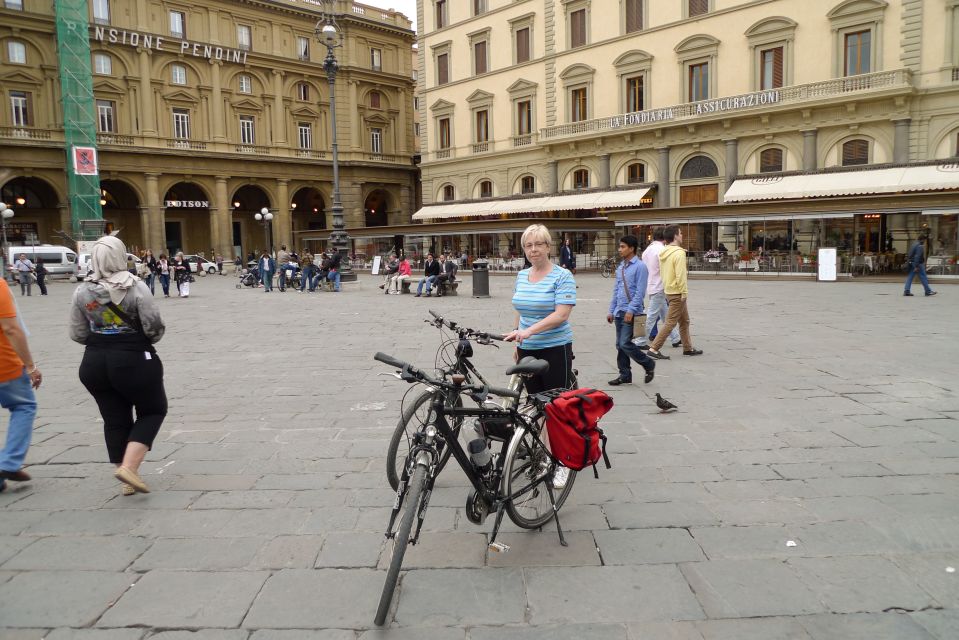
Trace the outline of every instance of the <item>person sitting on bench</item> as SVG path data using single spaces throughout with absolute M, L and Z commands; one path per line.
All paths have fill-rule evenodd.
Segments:
M 411 279 L 411 267 L 408 260 L 404 255 L 398 266 L 397 272 L 388 278 L 385 290 L 386 294 L 392 293 L 400 295 L 402 283 Z M 392 286 L 393 291 L 390 290 Z
M 457 269 L 458 269 L 456 262 L 452 257 L 445 259 L 441 256 L 442 273 L 438 276 L 436 281 L 437 289 L 437 297 L 443 296 L 444 286 L 449 285 L 451 291 L 456 278 Z
M 424 276 L 418 283 L 416 297 L 421 297 L 423 286 L 426 285 L 426 297 L 431 296 L 432 287 L 436 279 L 441 272 L 440 264 L 434 260 L 432 253 L 428 253 L 426 259 L 424 266 Z

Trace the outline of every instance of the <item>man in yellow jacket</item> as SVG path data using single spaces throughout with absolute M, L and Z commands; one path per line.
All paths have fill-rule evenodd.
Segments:
M 659 351 L 673 329 L 678 324 L 683 347 L 683 354 L 691 356 L 703 354 L 702 350 L 693 347 L 689 331 L 690 323 L 687 306 L 687 297 L 688 293 L 686 252 L 682 247 L 683 234 L 677 225 L 669 225 L 664 232 L 664 238 L 669 245 L 659 254 L 661 275 L 668 304 L 668 312 L 666 320 L 649 349 L 649 356 L 658 359 L 669 359 Z

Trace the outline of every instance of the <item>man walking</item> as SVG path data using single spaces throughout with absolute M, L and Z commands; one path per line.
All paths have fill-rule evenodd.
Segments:
M 433 284 L 440 273 L 440 266 L 433 258 L 433 254 L 428 252 L 424 266 L 424 277 L 419 281 L 415 297 L 420 297 L 425 283 L 426 289 L 426 296 L 430 297 Z
M 938 293 L 930 289 L 925 267 L 925 253 L 924 246 L 929 234 L 923 233 L 916 241 L 909 251 L 908 258 L 909 268 L 905 282 L 904 296 L 913 296 L 910 290 L 915 276 L 917 274 L 927 296 L 933 296 Z
M 259 269 L 262 282 L 266 292 L 271 292 L 273 277 L 276 267 L 275 261 L 268 251 L 264 250 L 259 261 Z
M 281 292 L 285 291 L 286 277 L 288 268 L 292 268 L 289 265 L 290 259 L 290 255 L 285 245 L 281 245 L 280 250 L 277 255 L 277 263 L 279 266 L 279 276 L 278 281 L 279 289 Z
M 330 261 L 329 268 L 326 275 L 327 281 L 333 283 L 334 288 L 334 292 L 340 292 L 341 278 L 340 270 L 342 259 L 342 254 L 334 247 L 330 255 Z
M 607 322 L 615 325 L 616 338 L 618 377 L 608 382 L 614 386 L 632 383 L 631 358 L 641 365 L 646 372 L 644 382 L 649 383 L 654 377 L 655 364 L 637 345 L 632 342 L 634 321 L 643 312 L 643 300 L 647 287 L 648 274 L 646 266 L 636 255 L 639 240 L 631 234 L 622 237 L 619 243 L 618 253 L 622 260 L 620 267 L 616 271 L 616 276 L 607 318 Z
M 38 388 L 42 381 L 42 376 L 32 357 L 24 330 L 20 323 L 12 294 L 5 280 L 0 280 L 0 405 L 10 411 L 5 447 L 0 452 L 0 492 L 6 488 L 6 481 L 22 482 L 30 480 L 30 475 L 21 468 L 30 444 L 37 405 L 33 390 Z
M 661 273 L 659 257 L 665 247 L 663 242 L 664 236 L 664 231 L 662 227 L 657 227 L 653 233 L 653 242 L 643 251 L 641 259 L 647 268 L 649 276 L 646 294 L 649 296 L 645 333 L 647 340 L 652 340 L 651 333 L 659 320 L 665 323 L 667 315 L 667 305 Z M 678 329 L 674 327 L 669 336 L 670 341 L 674 347 L 679 347 L 681 343 Z M 640 348 L 648 348 L 648 342 L 644 341 L 640 344 Z
M 649 356 L 659 359 L 669 359 L 659 351 L 673 328 L 678 324 L 683 348 L 683 355 L 693 356 L 702 354 L 702 351 L 693 347 L 689 331 L 690 322 L 687 307 L 687 268 L 686 253 L 682 246 L 682 233 L 678 225 L 670 225 L 664 229 L 664 238 L 669 244 L 660 254 L 659 259 L 664 289 L 669 307 L 666 320 L 649 350 Z

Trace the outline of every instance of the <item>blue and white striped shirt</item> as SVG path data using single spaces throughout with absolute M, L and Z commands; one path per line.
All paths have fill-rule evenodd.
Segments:
M 520 317 L 519 329 L 526 329 L 553 313 L 558 305 L 576 305 L 576 287 L 575 280 L 571 272 L 554 264 L 552 269 L 543 279 L 536 283 L 530 283 L 529 278 L 530 269 L 521 270 L 517 275 L 512 302 Z M 564 345 L 573 341 L 573 333 L 569 322 L 565 322 L 559 326 L 544 332 L 533 335 L 518 346 L 524 349 L 534 350 Z

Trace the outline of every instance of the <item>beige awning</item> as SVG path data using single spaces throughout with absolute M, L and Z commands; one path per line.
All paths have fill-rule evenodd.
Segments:
M 504 214 L 523 213 L 534 213 L 552 211 L 638 207 L 642 198 L 646 196 L 650 188 L 631 189 L 529 198 L 516 198 L 466 203 L 435 204 L 423 207 L 413 215 L 413 220 L 432 220 L 450 218 L 465 218 Z
M 773 175 L 735 180 L 723 198 L 726 203 L 823 197 L 959 189 L 959 163 L 846 171 L 802 175 L 780 176 Z

